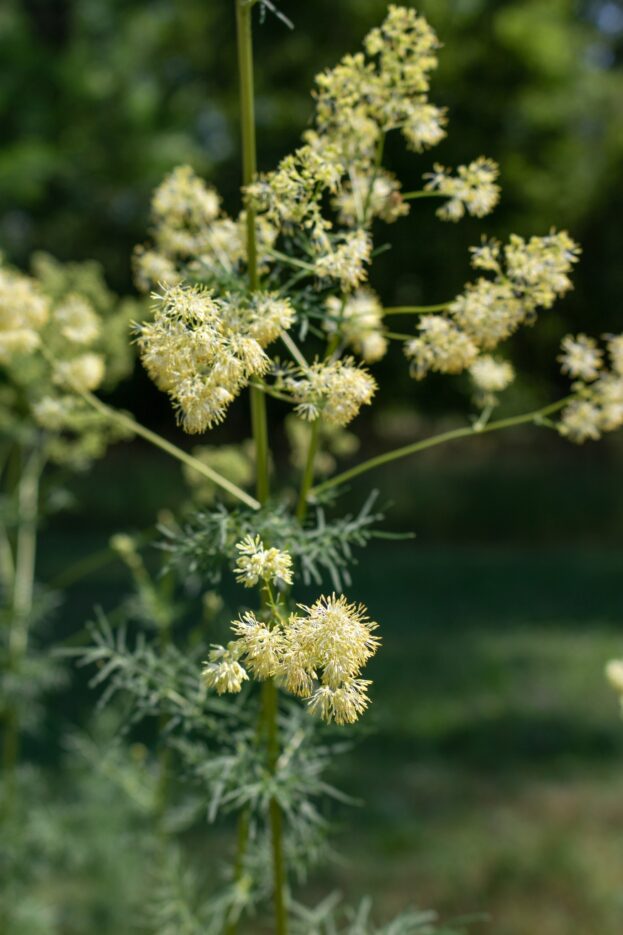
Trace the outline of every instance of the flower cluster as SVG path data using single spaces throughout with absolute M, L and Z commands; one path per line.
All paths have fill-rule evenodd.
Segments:
M 328 252 L 317 257 L 314 264 L 314 270 L 317 277 L 322 280 L 329 279 L 338 280 L 343 292 L 348 293 L 367 279 L 367 266 L 371 260 L 372 243 L 368 234 L 361 229 L 344 234 L 340 243 L 332 245 Z
M 500 189 L 496 181 L 499 174 L 499 166 L 492 160 L 484 157 L 480 157 L 468 165 L 459 166 L 455 175 L 440 164 L 434 164 L 434 171 L 424 176 L 429 179 L 425 186 L 426 191 L 437 192 L 448 199 L 436 212 L 438 217 L 443 220 L 458 221 L 467 213 L 476 217 L 484 217 L 493 210 L 499 201 Z
M 0 364 L 7 364 L 16 356 L 30 353 L 40 345 L 40 333 L 49 318 L 49 302 L 38 286 L 31 278 L 9 269 L 0 267 Z
M 475 401 L 481 408 L 492 407 L 497 404 L 497 393 L 504 391 L 513 381 L 515 377 L 515 372 L 511 363 L 504 360 L 497 359 L 490 355 L 482 355 L 476 359 L 469 369 L 469 373 L 476 390 Z
M 34 275 L 30 276 L 0 265 L 0 365 L 7 371 L 9 396 L 5 400 L 5 420 L 16 419 L 22 430 L 32 427 L 42 431 L 47 459 L 80 469 L 104 453 L 110 441 L 126 433 L 108 424 L 102 415 L 94 412 L 79 395 L 98 388 L 105 380 L 111 386 L 130 369 L 131 357 L 126 351 L 128 322 L 134 303 L 119 301 L 106 287 L 97 263 L 61 264 L 44 254 L 37 254 L 32 263 Z M 26 421 L 23 403 L 28 405 Z
M 287 615 L 275 607 L 272 619 L 265 620 L 248 610 L 231 624 L 236 638 L 226 646 L 213 646 L 202 673 L 205 684 L 219 693 L 240 691 L 250 672 L 258 681 L 274 677 L 291 693 L 308 700 L 309 709 L 328 721 L 344 724 L 355 722 L 368 705 L 369 680 L 361 678 L 361 670 L 378 649 L 380 641 L 374 632 L 379 625 L 369 620 L 364 606 L 349 603 L 345 597 L 333 595 L 329 597 L 321 597 L 312 606 L 298 605 L 298 612 Z M 249 587 L 262 581 L 291 581 L 291 556 L 276 549 L 265 549 L 259 537 L 248 536 L 236 547 L 239 554 L 235 568 L 236 577 Z
M 365 368 L 357 365 L 351 356 L 336 360 L 316 361 L 307 368 L 294 371 L 287 371 L 277 375 L 277 386 L 287 392 L 296 406 L 296 410 L 299 416 L 308 421 L 314 421 L 321 417 L 328 425 L 345 426 L 355 418 L 362 406 L 370 404 L 376 389 L 376 382 Z
M 246 587 L 255 587 L 260 581 L 267 586 L 274 585 L 279 587 L 292 584 L 292 560 L 290 554 L 275 548 L 265 548 L 260 536 L 253 537 L 249 534 L 235 546 L 238 554 L 234 569 L 236 580 Z
M 623 710 L 623 660 L 619 659 L 612 659 L 606 664 L 605 671 L 606 677 L 609 683 L 619 697 Z
M 594 339 L 581 334 L 576 337 L 569 335 L 563 339 L 560 360 L 563 372 L 576 379 L 573 385 L 575 396 L 563 410 L 558 427 L 559 432 L 570 440 L 579 443 L 589 440 L 598 440 L 604 432 L 613 431 L 623 426 L 623 335 L 605 337 L 609 368 L 605 364 L 605 354 Z
M 362 252 L 367 263 L 369 247 L 364 241 L 346 241 L 343 246 L 329 248 L 329 233 L 333 223 L 322 213 L 327 202 L 331 202 L 341 226 L 359 228 L 368 227 L 375 216 L 390 223 L 410 210 L 401 195 L 398 180 L 379 165 L 384 136 L 393 129 L 401 132 L 410 148 L 419 151 L 439 143 L 445 134 L 446 113 L 428 101 L 429 74 L 437 65 L 438 40 L 428 23 L 411 9 L 390 5 L 386 20 L 364 39 L 364 51 L 343 57 L 337 66 L 320 74 L 316 80 L 314 125 L 305 135 L 305 145 L 283 159 L 275 171 L 260 176 L 246 191 L 248 204 L 281 231 L 307 233 L 307 250 L 313 258 L 316 273 L 323 279 L 339 264 L 346 264 Z M 346 292 L 363 280 L 363 275 L 348 272 L 336 274 Z
M 445 314 L 420 317 L 417 336 L 406 343 L 405 352 L 411 363 L 411 374 L 419 380 L 431 372 L 456 373 L 472 366 L 481 351 L 491 350 L 517 330 L 521 325 L 534 323 L 537 308 L 550 308 L 557 297 L 564 295 L 572 286 L 569 274 L 579 255 L 579 249 L 566 232 L 551 232 L 548 236 L 531 238 L 527 241 L 514 234 L 503 248 L 498 241 L 490 241 L 472 250 L 472 264 L 475 269 L 481 269 L 494 274 L 492 279 L 482 277 L 467 285 L 464 292 L 451 302 Z
M 428 101 L 429 74 L 437 65 L 438 40 L 430 25 L 412 9 L 390 5 L 385 21 L 369 33 L 364 42 L 368 60 L 363 53 L 345 56 L 336 67 L 319 75 L 316 81 L 316 124 L 319 132 L 338 142 L 341 150 L 353 161 L 372 160 L 379 139 L 390 130 L 399 128 L 410 147 L 418 152 L 440 142 L 444 135 L 445 112 Z
M 229 278 L 246 259 L 245 218 L 244 211 L 235 221 L 222 211 L 218 193 L 195 174 L 190 166 L 180 166 L 173 170 L 156 189 L 152 199 L 152 219 L 153 247 L 140 246 L 136 248 L 134 259 L 135 278 L 138 288 L 145 292 L 155 287 L 171 287 L 183 281 L 186 268 L 218 281 Z M 276 232 L 264 217 L 258 225 L 258 240 L 261 252 L 275 241 Z
M 324 326 L 329 333 L 339 333 L 345 344 L 349 346 L 368 363 L 376 362 L 385 355 L 388 345 L 383 326 L 383 310 L 379 298 L 370 288 L 361 289 L 341 300 L 335 296 L 331 296 L 327 299 L 326 306 L 329 316 L 325 319 Z
M 153 320 L 137 326 L 139 347 L 143 363 L 154 382 L 169 394 L 177 410 L 179 420 L 188 433 L 200 433 L 223 420 L 228 407 L 252 376 L 265 373 L 271 364 L 263 349 L 292 324 L 295 315 L 289 301 L 271 293 L 257 293 L 250 297 L 230 295 L 217 299 L 211 290 L 197 286 L 178 285 L 170 287 L 154 297 L 157 303 Z

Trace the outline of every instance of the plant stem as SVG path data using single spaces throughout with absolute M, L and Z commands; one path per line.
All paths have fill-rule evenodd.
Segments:
M 275 935 L 287 935 L 287 920 L 285 902 L 285 865 L 283 849 L 283 823 L 281 809 L 273 795 L 269 804 L 269 817 L 271 833 L 274 890 Z M 278 703 L 277 688 L 273 679 L 267 679 L 262 686 L 262 704 L 266 735 L 269 772 L 274 775 L 276 771 L 279 752 L 278 725 Z
M 383 308 L 383 316 L 393 315 L 414 314 L 422 314 L 438 312 L 447 309 L 450 302 L 419 306 L 415 305 L 407 306 L 387 307 Z
M 261 504 L 239 487 L 189 454 L 142 425 L 125 413 L 116 410 L 108 406 L 90 392 L 81 392 L 82 398 L 101 414 L 134 433 L 211 480 L 215 484 L 226 490 L 239 500 L 254 509 L 259 509 Z
M 298 363 L 302 370 L 308 370 L 309 366 L 305 358 L 300 350 L 288 333 L 284 331 L 281 335 L 281 340 L 287 348 L 294 360 Z
M 257 170 L 254 94 L 252 31 L 252 4 L 243 0 L 236 0 L 237 45 L 240 89 L 240 108 L 243 172 L 243 186 L 253 183 Z M 266 502 L 269 492 L 268 449 L 266 408 L 265 396 L 255 388 L 250 387 L 251 419 L 256 451 L 257 477 L 256 492 L 260 503 Z M 254 208 L 247 204 L 246 213 L 246 236 L 249 289 L 253 292 L 259 288 L 259 280 L 257 257 L 256 220 Z
M 296 511 L 296 518 L 302 523 L 306 516 L 308 500 L 307 502 L 308 495 L 313 483 L 314 467 L 318 443 L 318 439 L 320 420 L 316 419 L 311 425 L 310 435 L 305 466 L 302 479 Z
M 39 447 L 35 447 L 29 453 L 24 464 L 18 485 L 18 527 L 15 558 L 12 603 L 12 615 L 8 643 L 8 670 L 18 674 L 27 650 L 30 620 L 33 607 L 40 477 L 43 467 L 43 459 Z M 19 758 L 19 716 L 17 708 L 13 703 L 8 705 L 3 743 L 3 759 L 6 787 L 6 805 L 8 809 L 15 793 L 15 775 Z
M 402 194 L 403 200 L 414 200 L 422 198 L 446 198 L 451 197 L 446 194 L 438 191 L 428 190 L 417 190 L 415 191 L 407 192 Z
M 245 0 L 236 0 L 237 45 L 240 83 L 240 105 L 243 163 L 243 185 L 248 185 L 255 179 L 257 163 L 255 130 L 252 25 L 252 4 Z M 283 822 L 279 804 L 273 796 L 269 804 L 269 811 L 273 872 L 273 898 L 276 935 L 287 935 L 287 923 L 285 903 L 285 886 L 286 878 L 283 851 Z M 252 427 L 256 450 L 257 478 L 257 497 L 261 504 L 267 500 L 269 493 L 268 457 L 269 453 L 265 395 L 255 387 L 250 387 Z M 262 687 L 262 717 L 266 726 L 268 770 L 274 775 L 277 765 L 279 746 L 277 712 L 277 687 L 271 678 Z M 247 229 L 247 251 L 249 286 L 251 291 L 257 290 L 259 283 L 255 222 L 255 213 L 248 204 L 246 217 Z M 244 813 L 239 817 L 238 840 L 238 855 L 236 863 L 236 881 L 239 882 L 243 867 L 248 837 L 248 816 Z M 236 933 L 236 922 L 228 925 L 228 933 Z
M 561 409 L 573 397 L 569 396 L 553 403 L 538 410 L 489 423 L 479 428 L 468 426 L 445 432 L 377 456 L 367 460 L 354 467 L 335 476 L 317 486 L 309 491 L 309 495 L 316 495 L 341 484 L 359 475 L 383 465 L 444 443 L 453 441 L 460 438 L 482 434 L 531 422 L 535 424 L 542 418 Z

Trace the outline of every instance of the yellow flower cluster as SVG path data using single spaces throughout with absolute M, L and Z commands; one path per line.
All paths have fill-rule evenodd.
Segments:
M 362 406 L 370 404 L 376 389 L 376 382 L 366 369 L 356 364 L 352 357 L 346 357 L 338 360 L 316 361 L 310 366 L 294 372 L 290 371 L 278 376 L 277 386 L 285 390 L 296 404 L 296 410 L 300 417 L 308 421 L 314 421 L 321 417 L 328 425 L 345 426 L 355 418 Z
M 153 248 L 141 246 L 137 247 L 134 258 L 135 279 L 138 288 L 146 292 L 155 287 L 169 287 L 183 282 L 185 265 L 197 272 L 217 277 L 232 273 L 246 257 L 245 215 L 243 211 L 236 221 L 222 211 L 218 193 L 195 174 L 190 166 L 181 166 L 174 169 L 157 188 L 152 199 Z M 266 247 L 272 245 L 277 234 L 265 217 L 258 224 L 258 242 L 262 256 Z
M 328 721 L 344 724 L 355 722 L 369 704 L 367 692 L 370 681 L 360 677 L 362 668 L 378 649 L 380 641 L 374 632 L 379 626 L 368 618 L 365 607 L 349 603 L 345 596 L 322 597 L 310 606 L 298 605 L 298 612 L 287 616 L 278 614 L 268 623 L 249 610 L 231 624 L 236 639 L 226 646 L 213 646 L 202 673 L 205 684 L 219 693 L 239 691 L 250 673 L 257 679 L 277 678 L 292 693 L 308 700 L 309 709 Z M 260 538 L 249 536 L 236 546 L 240 554 L 236 566 L 237 577 L 250 587 L 261 580 L 286 580 L 281 573 L 285 570 L 290 575 L 291 561 L 277 571 L 268 571 L 264 556 L 271 552 L 278 553 L 268 563 L 283 563 L 287 553 L 264 549 Z M 252 564 L 240 564 L 248 557 Z
M 364 230 L 360 229 L 343 234 L 342 242 L 332 248 L 329 252 L 317 257 L 314 264 L 315 273 L 320 280 L 331 279 L 338 280 L 343 292 L 349 292 L 366 280 L 368 275 L 367 266 L 371 260 L 372 243 L 368 234 Z
M 490 355 L 482 355 L 476 359 L 469 369 L 469 374 L 476 389 L 475 400 L 478 405 L 484 408 L 496 406 L 497 400 L 496 394 L 505 390 L 513 381 L 515 377 L 515 372 L 511 363 L 504 360 L 497 359 Z
M 611 686 L 620 697 L 622 707 L 623 709 L 623 660 L 619 659 L 612 659 L 606 664 L 605 671 L 606 677 Z
M 99 316 L 88 300 L 83 296 L 73 293 L 64 296 L 60 302 L 54 303 L 35 279 L 10 269 L 0 267 L 0 363 L 21 370 L 20 360 L 41 348 L 53 359 L 53 381 L 65 389 L 80 392 L 97 388 L 105 376 L 105 358 L 92 349 L 100 337 L 101 332 Z
M 449 304 L 447 314 L 424 316 L 418 321 L 418 335 L 406 343 L 405 352 L 411 363 L 411 374 L 419 380 L 429 372 L 457 373 L 472 366 L 481 351 L 491 350 L 517 330 L 521 325 L 534 323 L 537 307 L 550 308 L 557 297 L 564 295 L 572 286 L 569 273 L 579 256 L 579 249 L 566 232 L 552 232 L 548 235 L 527 240 L 513 234 L 504 249 L 498 241 L 487 242 L 472 251 L 472 267 L 494 273 L 493 279 L 482 277 L 466 286 L 465 291 Z
M 595 340 L 584 335 L 568 336 L 563 339 L 561 357 L 562 371 L 577 379 L 572 388 L 577 395 L 563 410 L 558 426 L 559 432 L 570 440 L 579 443 L 589 440 L 598 440 L 604 432 L 613 431 L 623 426 L 623 335 L 605 337 L 610 367 L 605 368 L 605 354 Z
M 0 364 L 8 364 L 17 356 L 31 353 L 40 345 L 40 333 L 50 317 L 49 302 L 34 280 L 15 271 L 0 266 Z
M 271 364 L 263 349 L 292 324 L 295 315 L 289 301 L 271 293 L 257 293 L 250 297 L 227 295 L 217 300 L 209 289 L 197 286 L 176 285 L 154 296 L 157 302 L 153 320 L 137 326 L 139 347 L 143 364 L 158 387 L 169 393 L 185 431 L 198 434 L 222 421 L 230 404 L 252 376 L 265 373 Z
M 302 226 L 319 250 L 326 250 L 330 243 L 327 233 L 331 226 L 330 222 L 323 217 L 320 205 L 320 194 L 327 191 L 333 194 L 337 193 L 341 177 L 345 171 L 339 160 L 339 151 L 335 146 L 323 143 L 322 147 L 304 146 L 283 158 L 275 171 L 259 176 L 255 183 L 246 188 L 246 200 L 265 218 L 277 228 L 294 229 Z
M 449 199 L 435 212 L 441 220 L 458 221 L 467 213 L 476 217 L 484 217 L 493 210 L 499 201 L 500 189 L 496 182 L 499 174 L 499 166 L 492 160 L 484 157 L 480 157 L 468 165 L 459 166 L 455 175 L 450 174 L 449 170 L 439 164 L 435 164 L 433 172 L 426 175 L 429 180 L 425 186 L 425 190 L 440 193 Z
M 385 21 L 369 33 L 364 42 L 368 61 L 363 53 L 345 56 L 336 67 L 317 76 L 317 101 L 316 124 L 320 133 L 339 143 L 340 149 L 352 159 L 372 160 L 378 141 L 384 133 L 394 129 L 400 129 L 409 146 L 417 151 L 436 145 L 444 136 L 445 112 L 428 102 L 429 74 L 437 65 L 438 39 L 428 23 L 412 9 L 390 5 Z
M 248 535 L 236 545 L 238 556 L 234 567 L 234 571 L 237 581 L 247 587 L 255 587 L 260 581 L 267 585 L 275 585 L 279 587 L 292 584 L 292 560 L 289 554 L 276 548 L 265 548 L 260 536 Z
M 379 165 L 379 156 L 385 134 L 393 130 L 400 130 L 411 149 L 419 151 L 439 143 L 444 136 L 445 112 L 428 101 L 429 74 L 437 65 L 437 38 L 428 23 L 411 9 L 390 5 L 387 17 L 381 26 L 371 31 L 364 41 L 365 52 L 344 56 L 337 66 L 318 75 L 316 81 L 314 126 L 305 135 L 306 144 L 284 159 L 275 171 L 261 176 L 246 191 L 248 201 L 259 214 L 281 230 L 297 227 L 308 234 L 318 274 L 322 279 L 337 263 L 347 263 L 347 253 L 354 257 L 365 245 L 354 242 L 329 249 L 328 237 L 333 223 L 322 213 L 327 196 L 337 214 L 339 223 L 347 227 L 367 227 L 375 216 L 391 223 L 410 209 L 400 194 L 400 185 L 394 176 Z M 353 289 L 364 276 L 338 275 L 346 290 Z
M 400 192 L 400 184 L 392 173 L 379 167 L 372 176 L 354 168 L 350 170 L 348 179 L 344 181 L 332 202 L 338 214 L 338 221 L 346 227 L 365 226 L 367 219 L 377 217 L 389 224 L 401 217 L 409 213 L 409 204 L 403 198 Z
M 368 363 L 376 362 L 385 355 L 388 345 L 383 326 L 383 309 L 377 294 L 368 288 L 358 290 L 342 300 L 335 296 L 330 296 L 327 300 L 326 305 L 329 317 L 325 319 L 324 326 L 329 333 L 339 333 L 345 343 L 349 346 Z

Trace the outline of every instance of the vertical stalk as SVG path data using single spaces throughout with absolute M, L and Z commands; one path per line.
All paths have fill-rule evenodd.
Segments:
M 253 183 L 257 170 L 254 94 L 252 31 L 252 3 L 247 0 L 236 0 L 237 45 L 240 89 L 240 112 L 243 172 L 243 186 Z M 268 468 L 268 450 L 266 408 L 265 398 L 260 390 L 250 387 L 251 419 L 256 450 L 257 472 L 257 499 L 264 503 L 269 494 Z M 247 204 L 246 213 L 246 238 L 249 287 L 251 291 L 258 290 L 259 284 L 255 210 Z
M 27 650 L 30 619 L 33 605 L 39 490 L 39 484 L 42 467 L 42 457 L 38 448 L 34 448 L 25 461 L 18 484 L 18 523 L 12 601 L 12 613 L 8 643 L 8 669 L 18 673 Z M 8 807 L 15 791 L 15 775 L 19 757 L 19 715 L 15 705 L 10 705 L 5 715 L 5 729 L 3 741 L 3 759 Z
M 318 444 L 319 424 L 318 418 L 311 425 L 307 454 L 299 495 L 296 511 L 296 517 L 301 523 L 304 521 L 307 511 L 307 497 L 313 483 L 314 475 L 314 466 Z
M 281 810 L 277 801 L 272 797 L 269 806 L 269 816 L 271 833 L 274 892 L 275 935 L 287 935 L 287 919 L 285 901 L 285 892 L 286 878 L 283 845 L 283 824 Z M 278 701 L 277 688 L 273 679 L 267 679 L 262 686 L 262 704 L 265 727 L 269 770 L 273 775 L 276 771 L 279 752 L 278 725 Z
M 257 169 L 255 126 L 252 30 L 252 14 L 253 0 L 235 0 L 240 91 L 240 108 L 243 172 L 243 185 L 249 185 L 254 179 Z M 281 809 L 273 798 L 269 807 L 273 871 L 273 895 L 276 935 L 287 935 L 287 922 L 285 904 L 285 871 L 283 851 L 283 829 Z M 257 499 L 264 504 L 269 496 L 269 481 L 268 460 L 269 454 L 265 397 L 260 390 L 250 387 L 252 429 L 256 449 Z M 276 770 L 279 748 L 277 715 L 278 711 L 277 687 L 272 679 L 264 683 L 262 693 L 262 719 L 266 732 L 268 768 L 272 774 Z M 257 256 L 256 220 L 254 209 L 247 204 L 246 213 L 247 255 L 249 288 L 253 292 L 259 288 Z M 236 865 L 236 880 L 242 874 L 248 835 L 247 831 L 248 815 L 242 814 L 239 821 L 238 854 Z M 234 920 L 228 924 L 227 933 L 236 933 L 236 924 Z

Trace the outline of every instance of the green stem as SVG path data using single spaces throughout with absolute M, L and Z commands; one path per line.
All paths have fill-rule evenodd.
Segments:
M 16 545 L 12 602 L 12 614 L 8 640 L 8 670 L 18 674 L 27 651 L 30 621 L 33 607 L 40 477 L 43 467 L 43 457 L 38 447 L 31 451 L 23 467 L 18 486 L 18 528 Z M 5 714 L 5 729 L 3 741 L 3 759 L 5 778 L 6 799 L 5 804 L 8 810 L 16 792 L 15 776 L 19 757 L 19 714 L 15 704 L 9 704 Z
M 240 88 L 240 106 L 243 160 L 243 185 L 248 185 L 255 179 L 257 165 L 255 128 L 252 28 L 252 5 L 246 0 L 235 0 Z M 283 826 L 281 810 L 275 798 L 270 798 L 269 811 L 273 872 L 273 899 L 276 935 L 287 935 L 287 923 L 285 903 L 285 869 L 283 851 Z M 256 449 L 257 479 L 257 498 L 263 504 L 269 496 L 268 457 L 269 453 L 265 395 L 255 387 L 250 387 L 252 428 Z M 268 766 L 271 775 L 275 773 L 278 756 L 277 688 L 271 679 L 263 684 L 262 699 L 262 716 L 266 725 Z M 255 222 L 255 212 L 247 205 L 247 248 L 249 287 L 251 291 L 257 290 L 259 283 Z M 248 839 L 248 817 L 244 813 L 239 817 L 238 840 L 238 857 L 236 863 L 236 882 L 240 881 Z M 228 931 L 235 934 L 237 923 L 231 922 Z
M 478 435 L 531 422 L 536 424 L 544 417 L 561 409 L 572 397 L 570 396 L 535 411 L 489 423 L 479 428 L 468 426 L 442 433 L 369 459 L 352 468 L 333 477 L 310 490 L 309 495 L 316 495 L 341 484 L 359 475 L 391 462 L 430 448 L 465 437 Z
M 427 190 L 418 190 L 414 191 L 408 192 L 402 194 L 403 200 L 414 200 L 422 198 L 445 198 L 452 197 L 439 191 Z
M 450 302 L 419 306 L 415 305 L 391 307 L 383 307 L 383 316 L 393 315 L 416 314 L 424 314 L 442 311 L 449 307 Z
M 244 0 L 236 0 L 237 46 L 240 88 L 240 108 L 243 172 L 243 186 L 251 185 L 257 172 L 252 33 L 252 5 Z M 265 396 L 254 387 L 250 387 L 251 419 L 256 451 L 257 477 L 256 491 L 259 502 L 264 503 L 269 495 L 268 443 Z M 249 289 L 253 292 L 259 288 L 259 277 L 257 259 L 256 217 L 254 209 L 247 204 L 246 213 L 246 236 Z
M 239 487 L 186 452 L 164 439 L 156 433 L 146 428 L 125 413 L 116 410 L 108 406 L 90 392 L 81 392 L 81 397 L 101 414 L 132 432 L 208 478 L 215 484 L 226 490 L 235 497 L 253 509 L 259 509 L 261 504 Z
M 308 502 L 307 498 L 313 483 L 314 467 L 318 443 L 320 420 L 316 419 L 311 425 L 310 435 L 305 466 L 303 474 L 296 511 L 296 517 L 302 524 L 306 515 Z
M 310 368 L 304 356 L 294 341 L 287 332 L 283 331 L 281 335 L 281 339 L 293 358 L 299 365 L 304 372 Z
M 314 274 L 316 272 L 315 268 L 312 264 L 294 257 L 289 256 L 274 248 L 266 248 L 266 253 L 274 258 L 306 272 Z
M 278 803 L 274 797 L 269 802 L 269 817 L 271 833 L 274 891 L 275 935 L 287 935 L 287 920 L 285 900 L 285 883 L 286 879 L 283 846 L 283 817 Z M 267 679 L 262 686 L 262 696 L 263 718 L 266 729 L 268 764 L 269 771 L 274 776 L 276 771 L 279 753 L 278 724 L 278 703 L 277 688 L 273 679 Z
M 382 133 L 377 143 L 374 167 L 363 208 L 362 226 L 366 227 L 367 218 L 373 192 L 374 185 L 378 175 L 379 170 L 382 164 L 385 141 L 385 133 Z

